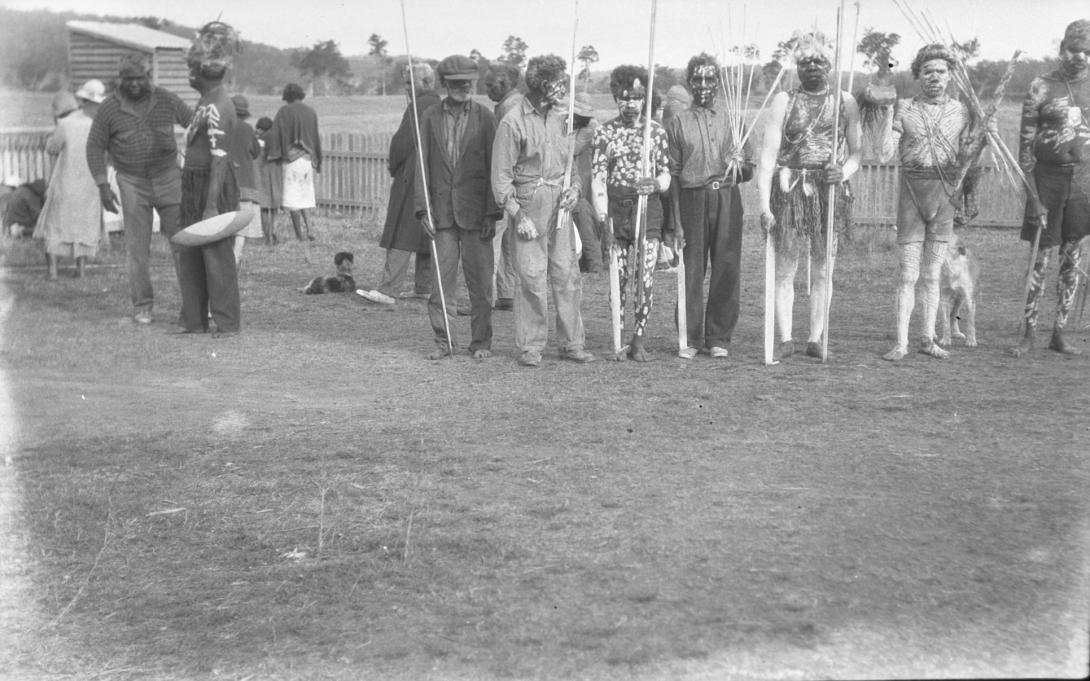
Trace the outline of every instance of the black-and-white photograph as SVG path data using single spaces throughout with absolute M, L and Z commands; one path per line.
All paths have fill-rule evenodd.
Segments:
M 839 679 L 1088 678 L 1090 665 L 1090 5 L 1072 0 L 409 0 L 138 3 L 134 0 L 0 0 L 0 681 L 799 681 Z

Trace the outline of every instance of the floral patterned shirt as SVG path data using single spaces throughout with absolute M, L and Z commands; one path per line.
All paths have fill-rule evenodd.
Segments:
M 598 128 L 594 136 L 592 170 L 594 176 L 604 178 L 608 187 L 635 190 L 641 176 L 640 169 L 643 138 L 643 122 L 629 128 L 618 117 Z M 655 177 L 669 168 L 668 140 L 664 127 L 652 120 L 651 125 L 651 141 L 647 176 Z

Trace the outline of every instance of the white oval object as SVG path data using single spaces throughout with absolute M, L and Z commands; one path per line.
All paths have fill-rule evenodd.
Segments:
M 253 218 L 253 212 L 249 209 L 242 210 L 225 213 L 200 221 L 181 230 L 171 238 L 171 242 L 178 245 L 193 247 L 206 245 L 225 238 L 233 236 L 245 228 Z

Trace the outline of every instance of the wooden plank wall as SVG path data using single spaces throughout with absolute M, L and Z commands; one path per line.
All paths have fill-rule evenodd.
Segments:
M 108 88 L 117 82 L 119 61 L 122 55 L 140 51 L 130 47 L 74 31 L 68 31 L 68 49 L 69 80 L 73 91 L 89 79 L 100 79 Z M 188 70 L 185 63 L 184 50 L 158 47 L 154 53 L 144 52 L 152 61 L 154 83 L 176 94 L 189 103 L 195 102 L 198 98 L 188 83 Z

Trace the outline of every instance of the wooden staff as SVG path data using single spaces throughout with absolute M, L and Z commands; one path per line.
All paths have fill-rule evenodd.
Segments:
M 576 77 L 575 68 L 576 54 L 576 38 L 578 26 L 578 0 L 575 0 L 572 38 L 571 59 L 569 66 L 569 72 L 567 133 L 569 141 L 565 175 L 563 181 L 563 193 L 571 187 L 574 160 L 575 137 L 574 132 L 574 112 Z M 572 217 L 572 209 L 561 209 L 557 224 L 558 230 L 565 228 L 569 223 L 571 227 L 573 251 L 577 254 L 582 250 L 581 240 Z
M 650 171 L 650 162 L 651 126 L 653 114 L 654 50 L 655 42 L 655 28 L 657 8 L 657 0 L 652 0 L 651 5 L 648 69 L 648 81 L 646 85 L 645 106 L 640 165 L 641 179 L 647 177 Z M 644 280 L 645 274 L 645 262 L 647 209 L 648 195 L 640 194 L 637 199 L 636 226 L 637 276 L 636 295 L 637 306 L 641 305 L 645 294 Z
M 410 80 L 410 97 L 418 161 L 419 165 L 418 169 L 421 174 L 426 214 L 429 224 L 434 228 L 433 214 L 431 205 L 424 159 L 415 85 L 414 65 L 411 51 L 409 47 L 409 41 L 405 8 L 405 0 L 400 1 Z M 436 245 L 433 237 L 429 234 L 429 241 L 435 281 L 437 286 L 443 313 L 444 330 L 446 335 L 448 351 L 452 358 L 454 354 L 453 342 L 449 322 Z
M 775 298 L 775 248 L 772 233 L 773 225 L 769 225 L 765 238 L 765 288 L 764 311 L 764 365 L 771 365 L 776 364 L 774 357 Z
M 825 296 L 822 302 L 824 306 L 824 326 L 822 336 L 821 359 L 823 363 L 827 361 L 832 291 L 833 249 L 835 241 L 835 206 L 837 186 L 830 183 L 827 193 L 826 236 L 825 271 Z M 835 90 L 831 93 L 833 105 L 833 121 L 831 162 L 836 165 L 839 142 L 840 104 L 840 82 L 841 78 L 840 59 L 842 36 L 842 23 L 844 7 L 844 0 L 842 0 L 837 13 L 834 64 L 835 77 L 832 84 Z
M 609 294 L 613 347 L 614 359 L 623 359 L 621 317 L 621 310 L 619 276 L 619 268 L 620 262 L 618 248 L 614 234 L 612 218 L 607 217 L 607 225 L 610 237 L 609 254 Z

